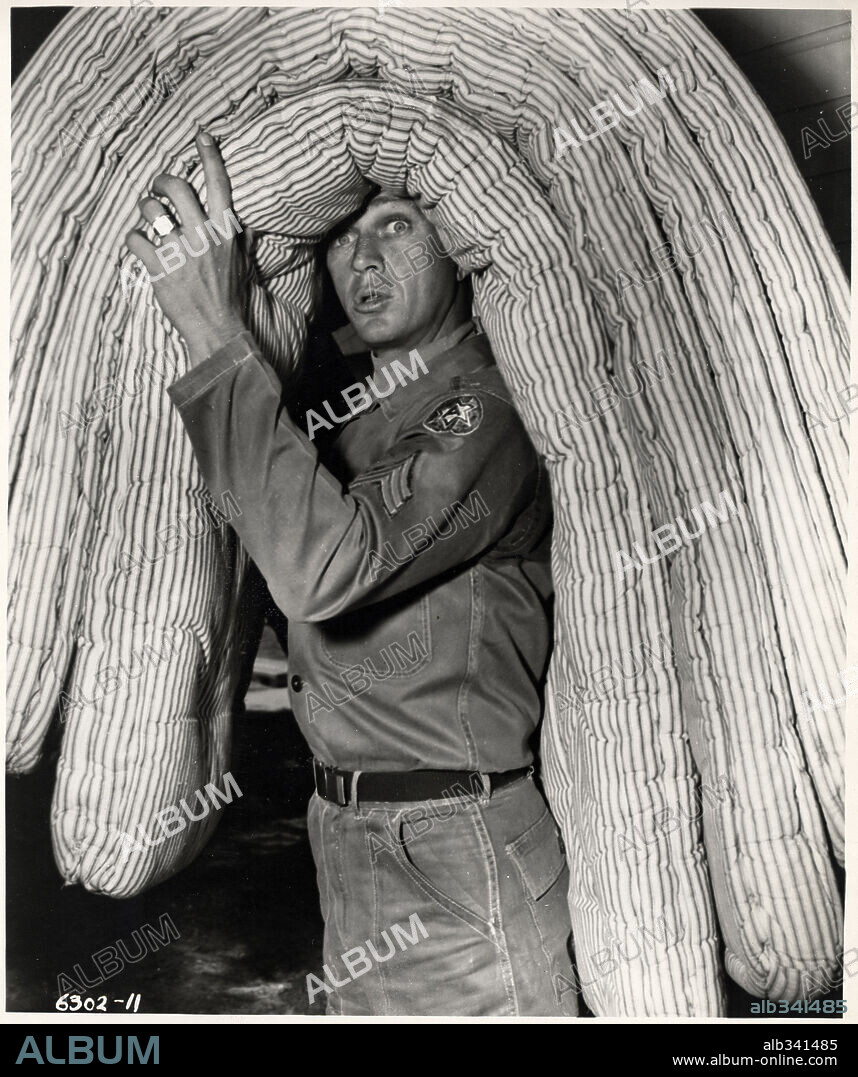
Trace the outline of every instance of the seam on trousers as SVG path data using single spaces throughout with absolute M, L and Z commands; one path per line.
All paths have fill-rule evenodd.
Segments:
M 334 869 L 327 874 L 331 885 L 336 878 L 335 894 L 338 890 L 339 900 L 332 901 L 331 906 L 334 911 L 335 930 L 338 946 L 342 947 L 348 936 L 348 916 L 350 905 L 346 891 L 342 869 L 342 843 L 341 839 L 342 821 L 342 812 L 335 806 L 326 802 L 324 810 L 332 815 L 331 836 L 331 857 Z M 333 997 L 338 1012 L 342 1012 L 342 1002 L 339 988 L 333 986 Z M 330 961 L 332 969 L 336 970 L 336 959 L 340 954 L 331 954 Z M 328 847 L 327 842 L 323 841 L 326 869 L 329 863 L 327 855 Z M 343 920 L 339 919 L 341 909 Z
M 496 934 L 495 947 L 497 952 L 511 1015 L 519 1016 L 519 1007 L 515 982 L 515 977 L 505 937 L 502 915 L 502 907 L 497 869 L 497 859 L 489 831 L 484 818 L 484 812 L 492 809 L 490 799 L 485 806 L 480 802 L 475 805 L 474 823 L 477 835 L 482 845 L 489 878 L 490 922 Z
M 369 819 L 363 823 L 364 835 L 364 842 L 369 860 L 372 883 L 372 930 L 374 939 L 380 939 L 381 929 L 380 924 L 380 909 L 381 903 L 378 885 L 378 880 L 376 860 L 369 846 Z M 386 973 L 384 967 L 385 962 L 374 962 L 378 973 L 378 982 L 383 1004 L 381 1014 L 385 1016 L 390 1015 L 390 1001 L 385 980 Z
M 323 943 L 323 958 L 322 981 L 326 983 L 326 974 L 324 965 L 328 964 L 328 953 L 331 937 L 335 932 L 336 903 L 332 899 L 332 874 L 328 861 L 328 844 L 326 838 L 326 817 L 328 804 L 320 798 L 320 809 L 318 819 L 319 847 L 320 864 L 317 864 L 317 877 L 319 877 L 320 887 L 324 886 L 325 891 L 323 909 L 324 924 Z M 326 1013 L 337 1015 L 339 1003 L 336 997 L 336 988 L 333 988 L 333 993 L 326 992 Z M 328 915 L 324 915 L 325 907 Z
M 556 1005 L 561 1014 L 565 1004 L 559 990 L 554 972 L 552 954 L 548 945 L 541 923 L 539 904 L 539 900 L 532 899 L 523 884 L 523 897 L 528 906 L 546 963 L 546 972 L 551 984 Z M 564 896 L 568 886 L 568 869 L 564 869 L 549 889 L 546 894 L 555 889 L 566 872 L 567 885 L 564 889 Z

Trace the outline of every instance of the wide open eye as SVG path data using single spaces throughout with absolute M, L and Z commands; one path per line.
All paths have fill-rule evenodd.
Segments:
M 408 233 L 411 227 L 410 222 L 404 218 L 394 218 L 387 222 L 384 227 L 384 233 L 387 235 L 403 235 Z
M 335 248 L 343 248 L 351 244 L 354 240 L 354 233 L 349 230 L 347 230 L 338 234 L 331 240 L 330 247 Z

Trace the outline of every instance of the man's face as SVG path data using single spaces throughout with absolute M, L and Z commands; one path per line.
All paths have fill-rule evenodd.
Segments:
M 435 229 L 411 199 L 381 194 L 372 199 L 361 213 L 334 234 L 327 246 L 326 261 L 337 295 L 348 318 L 359 337 L 371 348 L 412 348 L 432 337 L 442 323 L 453 302 L 457 289 L 456 268 L 451 259 L 435 254 L 441 248 Z

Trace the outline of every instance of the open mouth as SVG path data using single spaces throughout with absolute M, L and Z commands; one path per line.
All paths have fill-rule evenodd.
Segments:
M 379 310 L 388 303 L 391 298 L 391 293 L 371 288 L 367 288 L 357 292 L 352 301 L 352 306 L 355 311 L 359 313 L 372 313 Z

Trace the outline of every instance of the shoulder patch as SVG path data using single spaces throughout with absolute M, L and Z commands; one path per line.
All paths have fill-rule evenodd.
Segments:
M 476 395 L 468 393 L 459 393 L 450 396 L 437 406 L 422 424 L 425 429 L 433 433 L 445 433 L 460 436 L 465 436 L 477 430 L 483 420 L 483 405 Z
M 349 485 L 350 490 L 356 487 L 374 484 L 378 486 L 383 507 L 389 517 L 395 516 L 412 495 L 411 480 L 411 473 L 417 454 L 413 453 L 403 460 L 395 461 L 383 466 L 376 466 L 369 468 L 354 478 Z

